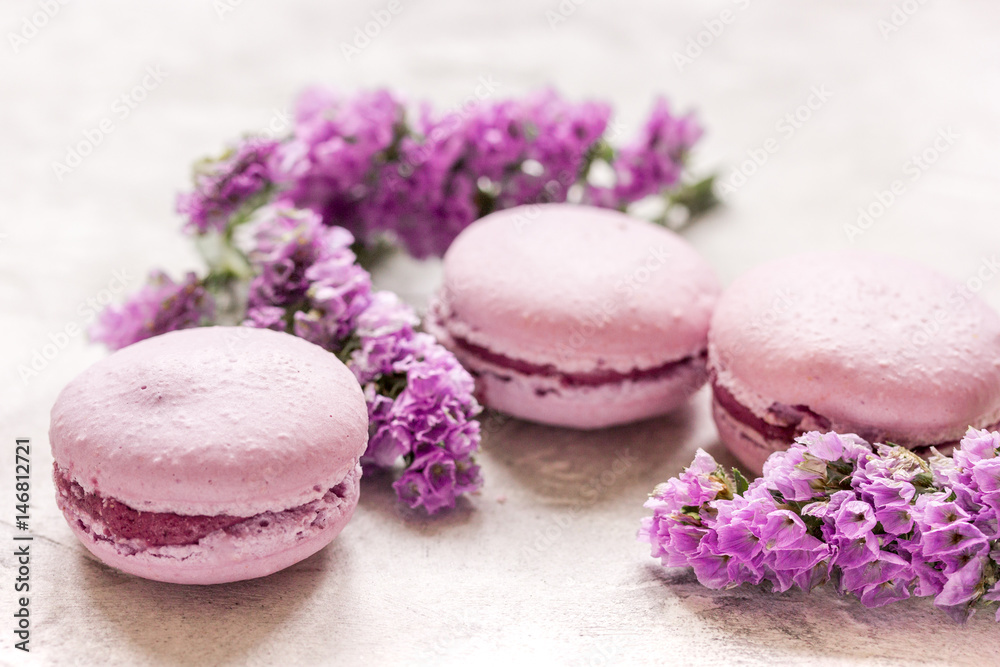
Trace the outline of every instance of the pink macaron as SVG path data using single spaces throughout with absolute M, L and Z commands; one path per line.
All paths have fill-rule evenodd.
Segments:
M 472 224 L 459 235 L 445 255 L 443 285 L 431 303 L 426 326 L 474 374 L 484 404 L 522 419 L 589 430 L 666 413 L 676 408 L 705 382 L 707 329 L 720 286 L 711 268 L 687 242 L 663 227 L 610 210 L 564 204 L 523 206 L 493 213 Z
M 765 264 L 738 278 L 724 293 L 714 313 L 709 338 L 709 362 L 714 396 L 713 413 L 723 442 L 748 468 L 759 472 L 770 453 L 787 447 L 797 435 L 813 430 L 855 433 L 871 442 L 892 442 L 921 452 L 932 446 L 947 449 L 958 441 L 968 427 L 995 429 L 1000 418 L 1000 317 L 986 303 L 955 282 L 913 262 L 880 254 L 836 252 L 802 255 Z
M 351 518 L 359 497 L 360 457 L 367 445 L 368 425 L 365 399 L 352 373 L 332 354 L 304 340 L 275 331 L 238 327 L 212 327 L 175 331 L 126 347 L 87 369 L 64 388 L 52 409 L 50 432 L 58 505 L 76 536 L 99 559 L 126 572 L 154 580 L 191 584 L 213 584 L 265 576 L 306 558 L 333 540 Z

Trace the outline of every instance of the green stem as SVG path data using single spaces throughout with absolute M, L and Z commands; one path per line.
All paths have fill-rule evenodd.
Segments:
M 683 183 L 676 188 L 665 193 L 666 207 L 663 214 L 656 222 L 675 229 L 680 229 L 691 224 L 721 203 L 714 191 L 715 174 L 713 174 L 692 183 Z M 685 215 L 680 222 L 671 224 L 669 217 L 670 212 L 679 209 L 683 209 Z

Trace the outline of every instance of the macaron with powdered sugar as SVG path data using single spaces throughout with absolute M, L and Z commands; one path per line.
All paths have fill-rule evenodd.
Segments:
M 787 447 L 797 435 L 813 430 L 854 433 L 871 442 L 892 442 L 924 453 L 932 446 L 947 450 L 961 439 L 968 427 L 996 429 L 1000 420 L 1000 316 L 982 300 L 949 279 L 912 261 L 875 253 L 827 252 L 785 258 L 755 268 L 732 283 L 718 303 L 709 334 L 709 362 L 714 396 L 713 413 L 723 442 L 748 467 L 759 472 L 770 452 Z
M 484 404 L 522 419 L 589 430 L 668 413 L 683 403 L 706 381 L 707 328 L 721 287 L 712 269 L 686 241 L 664 227 L 611 210 L 565 204 L 516 207 L 491 214 L 465 228 L 445 254 L 443 285 L 432 302 L 425 326 L 474 374 Z
M 213 584 L 265 576 L 306 558 L 332 541 L 351 518 L 359 498 L 360 456 L 365 451 L 368 434 L 367 406 L 353 374 L 332 354 L 300 338 L 274 331 L 241 327 L 213 327 L 175 331 L 128 346 L 87 369 L 64 388 L 52 409 L 50 432 L 58 506 L 81 543 L 103 562 L 129 573 L 154 580 L 192 584 Z

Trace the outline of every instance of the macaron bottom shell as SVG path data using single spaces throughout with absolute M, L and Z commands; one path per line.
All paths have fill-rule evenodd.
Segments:
M 75 535 L 91 553 L 106 564 L 130 574 L 153 580 L 174 583 L 204 585 L 232 582 L 266 576 L 290 566 L 321 550 L 339 534 L 353 516 L 360 494 L 361 467 L 357 465 L 340 484 L 317 501 L 282 511 L 252 517 L 232 527 L 211 532 L 192 544 L 145 547 L 133 540 L 116 540 L 113 535 L 104 535 L 104 527 L 90 515 L 57 496 L 57 502 Z

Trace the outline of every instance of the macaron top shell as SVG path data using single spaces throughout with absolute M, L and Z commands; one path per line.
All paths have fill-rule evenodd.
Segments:
M 738 278 L 724 293 L 713 316 L 709 340 L 709 363 L 719 383 L 744 405 L 760 415 L 774 403 L 805 406 L 836 424 L 860 424 L 901 439 L 929 442 L 946 441 L 969 426 L 994 421 L 1000 416 L 1000 317 L 988 305 L 947 278 L 910 261 L 878 254 L 842 252 L 803 255 L 763 265 Z
M 365 399 L 352 373 L 332 354 L 300 338 L 274 331 L 241 327 L 212 327 L 176 331 L 143 341 L 118 351 L 89 368 L 65 387 L 52 409 L 50 435 L 55 462 L 88 491 L 114 498 L 138 510 L 193 515 L 245 516 L 295 507 L 320 497 L 353 470 L 367 443 L 368 425 Z
M 499 354 L 537 364 L 552 364 L 569 373 L 603 368 L 624 372 L 661 365 L 702 351 L 713 306 L 720 291 L 718 280 L 703 258 L 685 241 L 666 228 L 610 210 L 566 204 L 552 204 L 509 209 L 488 215 L 470 226 L 460 234 L 444 256 L 444 285 L 438 296 L 438 314 L 450 335 Z

